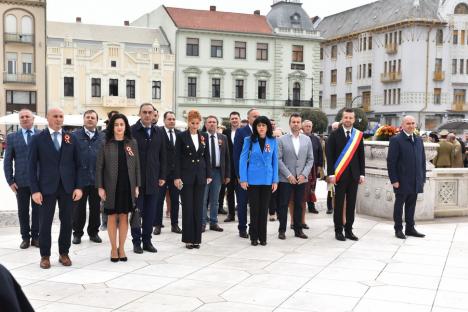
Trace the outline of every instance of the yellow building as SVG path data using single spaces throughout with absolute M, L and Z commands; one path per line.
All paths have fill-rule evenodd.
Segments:
M 147 102 L 152 103 L 160 111 L 172 110 L 173 102 L 174 56 L 169 45 L 162 32 L 156 29 L 143 28 L 128 26 L 110 26 L 85 24 L 81 23 L 81 18 L 77 18 L 76 23 L 47 22 L 47 54 L 48 102 L 49 106 L 58 106 L 63 108 L 66 114 L 78 114 L 90 109 L 96 110 L 101 117 L 105 118 L 107 111 L 116 110 L 128 115 L 136 115 L 140 104 Z
M 8 1 L 0 0 L 0 15 L 2 19 L 0 26 L 1 41 L 0 48 L 0 54 L 2 58 L 2 80 L 0 84 L 0 116 L 25 108 L 44 116 L 46 108 L 46 0 Z

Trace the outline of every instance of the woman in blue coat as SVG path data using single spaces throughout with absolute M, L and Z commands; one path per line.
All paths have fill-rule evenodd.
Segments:
M 278 150 L 276 140 L 272 134 L 272 126 L 269 118 L 260 115 L 253 124 L 251 137 L 245 138 L 239 162 L 240 185 L 243 189 L 248 191 L 248 200 L 250 208 L 250 236 L 252 245 L 257 247 L 259 239 L 262 246 L 266 245 L 267 223 L 268 209 L 272 193 L 276 191 L 278 182 Z

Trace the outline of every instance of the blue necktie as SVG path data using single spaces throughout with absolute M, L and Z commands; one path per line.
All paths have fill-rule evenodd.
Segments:
M 147 138 L 150 139 L 151 135 L 151 127 L 147 127 L 149 128 L 146 128 L 147 132 Z
M 59 132 L 54 132 L 53 135 L 53 142 L 56 149 L 58 152 L 60 149 L 60 145 L 58 139 Z
M 28 130 L 26 131 L 27 135 L 27 145 L 29 145 L 31 141 L 31 137 L 32 131 L 30 130 Z

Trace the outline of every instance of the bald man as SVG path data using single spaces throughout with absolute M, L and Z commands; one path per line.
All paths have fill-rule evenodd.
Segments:
M 65 266 L 71 266 L 71 261 L 68 255 L 71 242 L 72 228 L 72 217 L 73 201 L 79 201 L 82 195 L 82 187 L 79 181 L 79 147 L 76 137 L 62 129 L 64 114 L 60 108 L 50 108 L 47 113 L 48 126 L 44 131 L 32 137 L 29 155 L 29 171 L 30 187 L 33 201 L 40 206 L 39 219 L 40 254 L 41 256 L 40 267 L 44 269 L 50 269 L 51 241 L 51 229 L 57 202 L 59 207 L 60 231 L 58 243 L 59 247 L 59 262 Z

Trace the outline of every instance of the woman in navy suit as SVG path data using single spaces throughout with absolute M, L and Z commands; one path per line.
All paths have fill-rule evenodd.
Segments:
M 240 184 L 243 189 L 248 191 L 248 200 L 250 208 L 250 236 L 252 245 L 257 247 L 259 239 L 262 246 L 266 245 L 267 225 L 267 218 L 271 195 L 277 190 L 278 179 L 278 150 L 276 140 L 272 134 L 272 126 L 269 118 L 263 116 L 259 116 L 252 125 L 253 132 L 250 138 L 245 138 L 239 164 Z
M 188 114 L 188 123 L 189 129 L 183 132 L 177 134 L 176 145 L 175 174 L 174 185 L 181 190 L 182 208 L 182 240 L 188 249 L 200 248 L 202 228 L 202 221 L 203 201 L 205 186 L 211 182 L 211 170 L 209 156 L 207 148 L 208 137 L 206 133 L 202 133 L 198 130 L 201 122 L 202 118 L 199 112 L 195 110 L 191 110 Z

